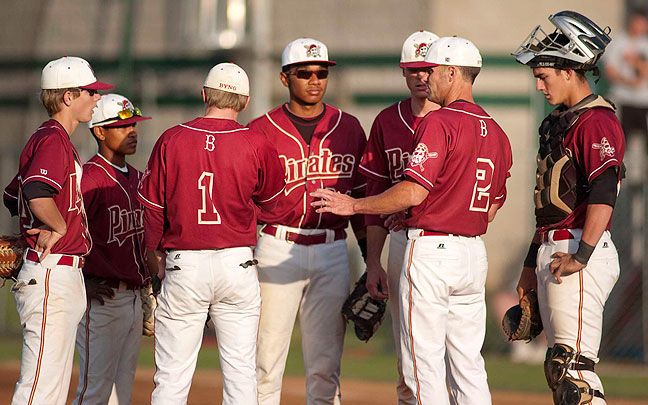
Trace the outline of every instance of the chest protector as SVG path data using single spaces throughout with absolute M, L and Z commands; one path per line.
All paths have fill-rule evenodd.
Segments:
M 537 158 L 536 186 L 534 191 L 535 213 L 538 227 L 555 224 L 565 219 L 580 204 L 586 199 L 589 190 L 589 186 L 586 175 L 576 164 L 571 151 L 564 146 L 565 136 L 583 113 L 594 107 L 602 107 L 614 110 L 614 106 L 602 97 L 592 94 L 570 108 L 563 106 L 558 107 L 542 121 L 539 130 L 539 150 Z

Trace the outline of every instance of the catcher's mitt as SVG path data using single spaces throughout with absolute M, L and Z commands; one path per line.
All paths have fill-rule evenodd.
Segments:
M 152 284 L 148 284 L 140 289 L 141 295 L 143 315 L 143 330 L 142 332 L 144 336 L 150 337 L 154 335 L 155 328 L 154 327 L 154 312 L 157 306 L 157 301 Z
M 20 236 L 8 236 L 0 236 L 0 277 L 7 279 L 8 278 L 16 278 L 21 267 L 22 266 L 24 253 L 28 246 L 25 240 Z
M 516 305 L 507 310 L 502 320 L 502 325 L 504 332 L 510 340 L 523 340 L 530 341 L 541 333 L 543 329 L 539 308 L 537 294 L 535 290 L 531 290 L 522 297 L 519 305 Z
M 350 295 L 345 302 L 342 308 L 342 313 L 345 319 L 353 321 L 356 336 L 361 340 L 368 341 L 373 335 L 384 319 L 386 304 L 386 300 L 376 300 L 371 297 L 366 287 L 367 271 L 359 279 Z

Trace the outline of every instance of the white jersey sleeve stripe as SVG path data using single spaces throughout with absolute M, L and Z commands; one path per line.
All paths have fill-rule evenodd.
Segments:
M 148 206 L 151 208 L 157 208 L 163 210 L 164 208 L 164 207 L 158 204 L 154 203 L 147 199 L 139 192 L 138 191 L 138 195 L 146 204 Z
M 430 181 L 426 179 L 421 175 L 415 171 L 411 169 L 408 168 L 404 171 L 410 175 L 413 175 L 413 177 L 417 177 L 416 178 L 421 180 L 430 186 L 431 188 L 435 186 L 430 182 Z
M 34 176 L 30 176 L 25 179 L 24 179 L 22 183 L 25 184 L 31 179 L 39 179 L 37 178 L 43 179 L 48 183 L 50 183 L 60 190 L 63 189 L 61 185 L 55 181 L 47 177 L 40 175 L 32 175 Z

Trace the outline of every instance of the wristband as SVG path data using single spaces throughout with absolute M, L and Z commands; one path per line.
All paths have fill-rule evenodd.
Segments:
M 540 245 L 540 244 L 532 242 L 529 247 L 529 249 L 523 265 L 524 267 L 528 267 L 535 268 L 536 266 L 537 259 L 537 255 Z
M 367 239 L 366 237 L 364 238 L 358 239 L 357 242 L 361 252 L 364 261 L 366 264 L 367 258 Z
M 579 243 L 579 247 L 576 253 L 572 256 L 575 260 L 581 264 L 586 265 L 588 262 L 593 252 L 594 252 L 595 246 L 591 246 L 582 240 Z

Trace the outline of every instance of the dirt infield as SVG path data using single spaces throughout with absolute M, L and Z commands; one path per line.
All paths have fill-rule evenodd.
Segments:
M 343 401 L 344 405 L 391 405 L 397 402 L 393 385 L 389 383 L 342 379 Z M 211 405 L 220 403 L 221 399 L 222 380 L 218 372 L 206 370 L 199 370 L 194 377 L 188 401 L 189 405 Z M 497 391 L 493 393 L 493 405 L 545 405 L 551 403 L 551 395 L 532 393 Z M 141 368 L 137 371 L 132 405 L 141 405 L 150 403 L 150 394 L 153 388 L 153 369 L 147 368 Z M 0 404 L 6 404 L 10 403 L 15 381 L 17 381 L 19 373 L 19 364 L 15 362 L 0 363 L 0 374 L 4 376 L 0 383 Z M 304 390 L 304 379 L 299 377 L 286 377 L 284 383 L 281 403 L 287 405 L 300 405 L 305 403 Z M 617 400 L 609 400 L 607 405 L 639 405 L 647 402 L 638 400 Z M 72 401 L 78 378 L 78 369 L 75 368 L 68 398 L 68 402 Z

